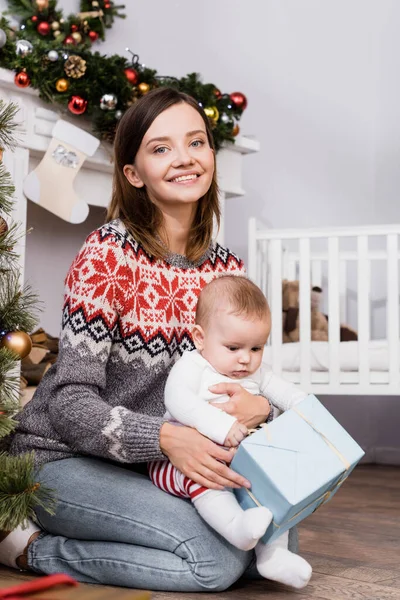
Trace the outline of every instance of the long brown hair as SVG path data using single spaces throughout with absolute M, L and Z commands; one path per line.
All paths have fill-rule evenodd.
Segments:
M 143 138 L 149 128 L 158 115 L 173 105 L 184 102 L 194 108 L 201 116 L 205 125 L 209 145 L 214 151 L 214 172 L 211 185 L 206 194 L 198 201 L 196 211 L 189 234 L 186 255 L 188 259 L 195 262 L 207 251 L 211 243 L 215 218 L 218 228 L 220 223 L 220 209 L 216 176 L 214 143 L 209 120 L 194 98 L 173 88 L 164 87 L 152 91 L 145 95 L 125 112 L 118 126 L 114 144 L 114 168 L 112 197 L 107 213 L 107 222 L 119 217 L 136 241 L 142 245 L 148 254 L 156 258 L 164 258 L 167 253 L 158 236 L 163 223 L 162 211 L 149 199 L 146 187 L 137 188 L 130 184 L 123 173 L 124 165 L 133 164 Z

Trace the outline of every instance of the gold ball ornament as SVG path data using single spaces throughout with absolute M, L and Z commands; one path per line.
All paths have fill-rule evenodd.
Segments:
M 60 26 L 60 23 L 58 21 L 54 21 L 51 23 L 51 27 L 53 31 L 55 31 L 59 30 Z
M 36 2 L 35 3 L 37 8 L 40 12 L 47 9 L 49 5 L 49 0 L 36 0 Z
M 71 35 L 72 37 L 75 41 L 78 44 L 82 42 L 82 35 L 78 32 L 73 32 Z
M 219 118 L 219 112 L 217 108 L 218 107 L 213 106 L 211 107 L 205 107 L 204 110 L 205 113 L 212 121 L 217 122 Z
M 56 90 L 61 93 L 63 93 L 67 91 L 69 87 L 69 83 L 67 79 L 63 78 L 61 78 L 57 80 L 56 85 Z
M 235 137 L 239 134 L 240 130 L 240 128 L 238 124 L 235 124 L 235 125 L 232 131 L 232 135 Z
M 62 35 L 62 32 L 59 30 L 55 30 L 53 34 L 54 38 L 56 38 L 61 35 Z
M 142 82 L 137 86 L 141 94 L 143 95 L 147 94 L 150 90 L 150 86 L 148 83 Z
M 8 349 L 13 352 L 21 359 L 25 358 L 30 352 L 32 348 L 32 342 L 30 336 L 26 333 L 22 331 L 7 332 L 2 338 L 0 342 L 0 346 Z

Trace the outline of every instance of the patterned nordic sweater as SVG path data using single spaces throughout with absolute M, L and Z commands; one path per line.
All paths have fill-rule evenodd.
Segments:
M 195 265 L 182 256 L 172 254 L 164 261 L 155 260 L 129 235 L 121 221 L 115 220 L 94 231 L 88 238 L 73 263 L 67 276 L 58 361 L 44 376 L 34 396 L 18 417 L 19 423 L 9 451 L 13 454 L 34 450 L 37 466 L 50 461 L 81 455 L 90 455 L 127 463 L 134 463 L 163 458 L 159 445 L 159 433 L 164 413 L 164 387 L 170 369 L 183 352 L 194 347 L 191 338 L 198 295 L 206 284 L 222 273 L 244 273 L 243 263 L 232 253 L 217 244 Z

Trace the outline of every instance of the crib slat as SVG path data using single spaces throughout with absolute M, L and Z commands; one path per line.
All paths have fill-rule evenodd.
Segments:
M 347 268 L 348 262 L 341 257 L 339 268 L 340 288 L 340 318 L 341 322 L 346 323 L 348 319 L 347 316 Z
M 310 382 L 311 335 L 311 288 L 310 265 L 310 242 L 309 238 L 303 238 L 299 240 L 300 268 L 300 288 L 299 292 L 300 314 L 300 377 L 301 385 L 306 391 Z
M 272 367 L 275 374 L 279 376 L 282 370 L 282 243 L 280 239 L 270 241 L 271 275 L 271 290 L 269 290 L 270 296 L 269 295 L 272 321 L 271 331 L 272 345 Z
M 253 217 L 249 219 L 248 226 L 248 275 L 251 280 L 259 285 L 257 278 L 257 256 L 258 246 L 257 235 L 256 237 L 257 230 L 256 219 Z
M 369 319 L 370 291 L 370 264 L 368 256 L 368 238 L 366 235 L 358 236 L 357 245 L 358 254 L 357 271 L 357 293 L 358 315 L 358 352 L 359 374 L 359 385 L 369 385 L 369 353 L 368 351 L 370 339 L 370 323 Z
M 340 349 L 339 345 L 340 341 L 340 319 L 339 312 L 340 308 L 339 299 L 339 241 L 338 237 L 328 237 L 328 274 L 329 288 L 328 299 L 329 327 L 329 381 L 331 386 L 339 387 L 340 382 L 339 373 L 340 368 L 339 355 Z
M 261 255 L 262 259 L 261 263 L 262 267 L 260 275 L 260 281 L 259 286 L 263 292 L 266 297 L 268 294 L 269 281 L 268 278 L 269 267 L 268 258 L 268 249 L 269 245 L 267 240 L 260 240 L 259 242 L 260 246 L 259 251 Z
M 399 266 L 398 259 L 398 236 L 390 233 L 387 237 L 387 252 L 388 256 L 387 261 L 387 330 L 389 361 L 389 387 L 399 390 L 399 294 L 399 277 L 398 270 Z
M 313 287 L 316 286 L 322 288 L 322 264 L 320 260 L 312 260 L 311 265 L 311 284 Z

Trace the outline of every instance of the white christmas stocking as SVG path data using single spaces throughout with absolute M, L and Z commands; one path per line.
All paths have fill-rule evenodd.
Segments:
M 58 120 L 53 129 L 53 137 L 43 158 L 39 164 L 26 178 L 24 182 L 24 193 L 29 199 L 63 219 L 71 223 L 80 223 L 85 220 L 89 212 L 89 208 L 86 202 L 78 198 L 73 188 L 73 183 L 76 176 L 87 156 L 93 156 L 99 145 L 99 140 L 85 131 L 63 120 Z

